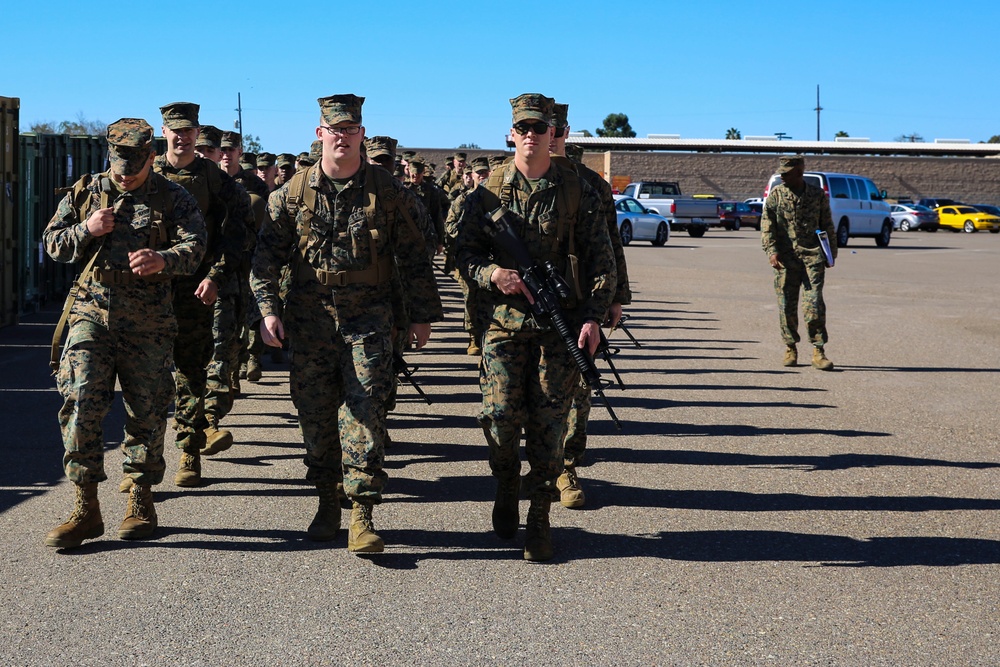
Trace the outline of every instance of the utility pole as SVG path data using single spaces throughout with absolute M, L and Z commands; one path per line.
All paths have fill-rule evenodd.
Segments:
M 241 93 L 238 92 L 238 105 L 236 110 L 238 114 L 237 123 L 237 129 L 240 135 L 241 140 L 241 144 L 240 149 L 243 150 L 243 137 L 242 116 L 241 97 Z
M 820 103 L 820 87 L 817 83 L 816 96 L 817 101 L 815 110 L 817 115 L 816 138 L 817 142 L 820 141 L 820 113 L 822 110 Z
M 791 139 L 792 137 L 783 132 L 775 132 L 774 134 L 777 138 L 778 140 Z

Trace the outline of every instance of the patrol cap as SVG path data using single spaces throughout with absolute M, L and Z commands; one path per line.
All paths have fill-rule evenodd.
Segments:
M 244 152 L 241 156 L 239 161 L 241 165 L 245 165 L 248 169 L 254 169 L 256 166 L 256 161 L 257 155 L 254 153 Z
M 568 126 L 568 104 L 554 103 L 553 106 L 553 125 L 558 128 L 564 128 Z
M 490 170 L 492 171 L 499 167 L 503 165 L 506 159 L 506 155 L 495 155 L 488 158 Z
M 471 170 L 475 172 L 484 171 L 491 171 L 488 158 L 484 156 L 480 156 L 473 159 L 470 164 Z
M 300 167 L 301 166 L 310 166 L 315 163 L 308 152 L 302 152 L 298 154 L 296 159 Z
M 198 139 L 196 141 L 196 148 L 204 146 L 217 149 L 221 147 L 222 130 L 210 125 L 200 126 Z
M 319 161 L 322 157 L 322 140 L 316 140 L 311 143 L 309 154 L 310 159 L 315 161 Z
M 411 150 L 407 150 L 402 153 L 402 158 L 407 161 L 413 157 L 416 153 L 417 152 Z
M 408 159 L 408 165 L 412 168 L 416 167 L 418 171 L 422 171 L 426 165 L 425 159 L 419 155 L 415 155 Z
M 153 138 L 153 129 L 144 119 L 122 118 L 108 126 L 106 135 L 109 149 L 109 160 L 113 169 L 116 174 L 127 176 L 135 175 L 141 171 L 149 157 Z
M 792 156 L 782 156 L 779 161 L 779 166 L 778 173 L 786 173 L 791 171 L 798 167 L 804 167 L 804 157 L 801 155 L 796 155 Z
M 463 152 L 456 152 L 454 156 L 454 159 L 458 159 L 464 162 L 467 158 L 467 153 Z
M 511 99 L 513 124 L 524 120 L 540 120 L 551 125 L 552 121 L 554 100 L 539 93 L 526 93 Z
M 198 114 L 200 105 L 188 102 L 174 102 L 161 107 L 160 109 L 164 126 L 172 130 L 190 128 L 199 126 Z
M 276 164 L 276 156 L 272 153 L 264 152 L 256 155 L 256 167 L 260 169 L 268 168 Z
M 241 134 L 234 131 L 223 131 L 220 142 L 220 148 L 242 148 L 242 143 Z
M 362 108 L 365 98 L 350 94 L 341 94 L 320 98 L 318 100 L 323 121 L 332 126 L 342 122 L 348 121 L 360 124 L 362 120 Z
M 277 155 L 275 162 L 276 166 L 280 167 L 289 166 L 294 166 L 296 156 L 292 154 L 288 153 L 284 153 Z
M 381 156 L 389 156 L 394 162 L 398 141 L 388 136 L 379 135 L 371 137 L 365 139 L 364 145 L 369 157 L 373 158 Z
M 570 159 L 576 162 L 581 162 L 584 151 L 583 147 L 578 144 L 567 144 L 565 147 L 566 156 Z

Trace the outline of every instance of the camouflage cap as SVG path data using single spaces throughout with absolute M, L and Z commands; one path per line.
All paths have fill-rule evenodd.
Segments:
M 233 131 L 226 131 L 222 133 L 220 144 L 220 148 L 242 148 L 242 139 L 240 133 Z
M 485 170 L 486 171 L 490 171 L 491 169 L 488 158 L 484 156 L 480 156 L 475 158 L 470 162 L 470 166 L 472 171 L 477 172 Z
M 264 152 L 257 155 L 255 163 L 257 168 L 262 169 L 268 168 L 276 164 L 276 157 L 274 153 Z
M 553 125 L 558 128 L 564 128 L 568 126 L 568 104 L 554 103 L 553 106 Z
M 408 159 L 409 166 L 414 167 L 418 167 L 421 169 L 426 166 L 426 161 L 421 155 L 415 155 Z
M 551 125 L 552 121 L 554 100 L 541 94 L 535 93 L 526 93 L 510 100 L 512 110 L 513 124 L 525 120 L 540 120 Z
M 490 170 L 492 171 L 499 167 L 503 165 L 506 159 L 506 155 L 496 155 L 494 156 L 490 156 L 488 159 Z
M 467 153 L 463 152 L 456 152 L 453 159 L 457 159 L 463 161 L 467 160 Z
M 319 161 L 322 157 L 322 140 L 316 140 L 311 143 L 310 147 L 309 156 L 314 162 Z
M 365 98 L 350 94 L 341 94 L 320 98 L 318 100 L 323 121 L 332 126 L 342 122 L 348 121 L 359 124 L 362 122 L 362 108 Z
M 565 147 L 566 156 L 570 159 L 576 162 L 581 162 L 584 151 L 583 147 L 577 144 L 567 144 Z
M 314 164 L 314 160 L 310 157 L 309 153 L 304 151 L 304 152 L 299 153 L 296 159 L 300 167 L 301 166 L 310 166 Z
M 241 156 L 239 161 L 241 165 L 244 165 L 253 170 L 256 166 L 256 161 L 257 155 L 254 153 L 244 152 Z
M 276 166 L 280 167 L 289 166 L 294 166 L 296 156 L 292 154 L 288 153 L 284 153 L 277 155 L 275 162 Z
M 366 138 L 364 144 L 369 157 L 388 156 L 395 160 L 396 149 L 398 144 L 397 140 L 387 136 L 381 135 Z
M 144 119 L 122 118 L 108 126 L 106 135 L 109 149 L 109 161 L 115 173 L 120 175 L 131 176 L 140 172 L 147 162 L 151 150 L 153 134 L 153 129 Z
M 800 155 L 796 155 L 794 156 L 782 156 L 779 161 L 779 166 L 778 173 L 787 173 L 798 167 L 804 167 L 804 157 Z
M 198 114 L 201 107 L 197 104 L 186 102 L 174 102 L 161 107 L 160 109 L 164 126 L 172 130 L 190 128 L 199 126 Z
M 407 150 L 402 152 L 402 157 L 404 160 L 408 160 L 413 157 L 416 153 L 417 152 L 411 150 Z
M 206 146 L 212 148 L 221 148 L 222 131 L 220 129 L 210 125 L 200 126 L 199 135 L 196 141 L 196 147 Z

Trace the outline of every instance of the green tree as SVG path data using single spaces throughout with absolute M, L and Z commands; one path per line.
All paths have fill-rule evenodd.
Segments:
M 835 136 L 835 138 L 843 137 L 847 138 L 850 135 L 845 131 L 842 130 L 837 132 L 834 136 Z
M 456 148 L 461 149 L 480 149 L 480 146 L 478 144 L 469 142 L 471 143 L 463 143 Z
M 81 111 L 75 120 L 64 120 L 57 123 L 50 121 L 36 122 L 29 126 L 29 131 L 42 134 L 64 134 L 75 135 L 104 136 L 107 129 L 107 123 L 99 119 L 88 120 Z
M 988 139 L 986 143 L 994 144 L 999 143 L 1000 143 L 1000 135 L 993 135 Z
M 603 128 L 597 128 L 596 130 L 598 137 L 616 137 L 631 138 L 636 136 L 629 123 L 628 115 L 621 113 L 611 113 L 603 120 Z
M 734 127 L 727 129 L 725 139 L 730 140 L 740 140 L 742 137 L 740 130 Z
M 588 130 L 587 129 L 583 129 L 581 134 L 585 137 L 593 137 L 593 134 Z
M 257 154 L 263 152 L 263 147 L 258 136 L 250 134 L 245 134 L 242 139 L 244 152 L 247 152 Z

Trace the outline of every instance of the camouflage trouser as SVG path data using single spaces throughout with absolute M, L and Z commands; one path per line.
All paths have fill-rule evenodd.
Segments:
M 583 465 L 587 438 L 587 425 L 591 409 L 591 390 L 585 383 L 579 382 L 575 389 L 567 423 L 567 430 L 564 442 L 564 466 L 568 468 Z
M 125 457 L 122 470 L 140 484 L 154 485 L 161 483 L 165 467 L 163 453 L 167 415 L 172 395 L 172 380 L 170 375 L 172 332 L 151 333 L 111 332 L 103 326 L 86 321 L 77 321 L 71 326 L 57 376 L 57 386 L 65 402 L 57 415 L 65 450 L 64 466 L 67 477 L 77 484 L 97 483 L 107 479 L 103 464 L 104 446 L 102 423 L 114 399 L 116 377 L 120 383 L 126 414 L 122 450 Z
M 555 481 L 563 469 L 563 440 L 565 436 L 567 418 L 575 387 L 580 380 L 579 372 L 558 334 L 553 331 L 509 331 L 491 328 L 484 333 L 480 381 L 483 398 L 482 412 L 479 419 L 489 447 L 489 461 L 493 475 L 499 479 L 508 479 L 520 474 L 519 445 L 523 428 L 529 471 L 522 488 L 528 496 L 541 492 L 555 493 Z
M 354 335 L 341 334 L 331 316 L 321 311 L 312 319 L 303 318 L 301 312 L 289 326 L 288 335 L 295 349 L 290 368 L 290 393 L 297 412 L 306 450 L 307 480 L 318 483 L 343 479 L 347 495 L 373 503 L 379 503 L 387 476 L 383 469 L 386 436 L 385 417 L 385 402 L 393 381 L 390 334 L 386 331 Z
M 213 321 L 212 326 L 213 350 L 211 359 L 206 370 L 206 387 L 204 405 L 204 412 L 208 421 L 216 424 L 231 411 L 234 400 L 232 382 L 233 370 L 237 368 L 241 342 L 239 335 L 239 325 L 243 321 L 242 298 L 238 286 L 235 282 L 221 289 L 213 308 Z
M 209 425 L 204 414 L 204 401 L 207 379 L 207 368 L 212 358 L 214 346 L 213 330 L 214 308 L 204 304 L 194 296 L 190 281 L 178 282 L 175 289 L 174 309 L 178 324 L 178 331 L 174 344 L 174 362 L 176 370 L 175 409 L 174 420 L 177 431 L 176 446 L 190 453 L 197 453 L 204 444 L 204 429 Z
M 464 315 L 463 322 L 465 330 L 478 340 L 485 328 L 484 324 L 483 309 L 480 303 L 479 296 L 479 287 L 477 283 L 469 281 L 457 271 L 455 274 L 462 291 L 464 299 Z
M 825 306 L 822 293 L 825 274 L 825 266 L 822 259 L 811 260 L 805 263 L 797 257 L 787 257 L 783 256 L 779 258 L 785 268 L 775 269 L 774 285 L 778 300 L 780 323 L 782 338 L 787 345 L 794 345 L 800 341 L 798 330 L 798 308 L 801 288 L 802 296 L 802 314 L 806 324 L 809 342 L 821 348 L 828 340 L 826 327 Z

